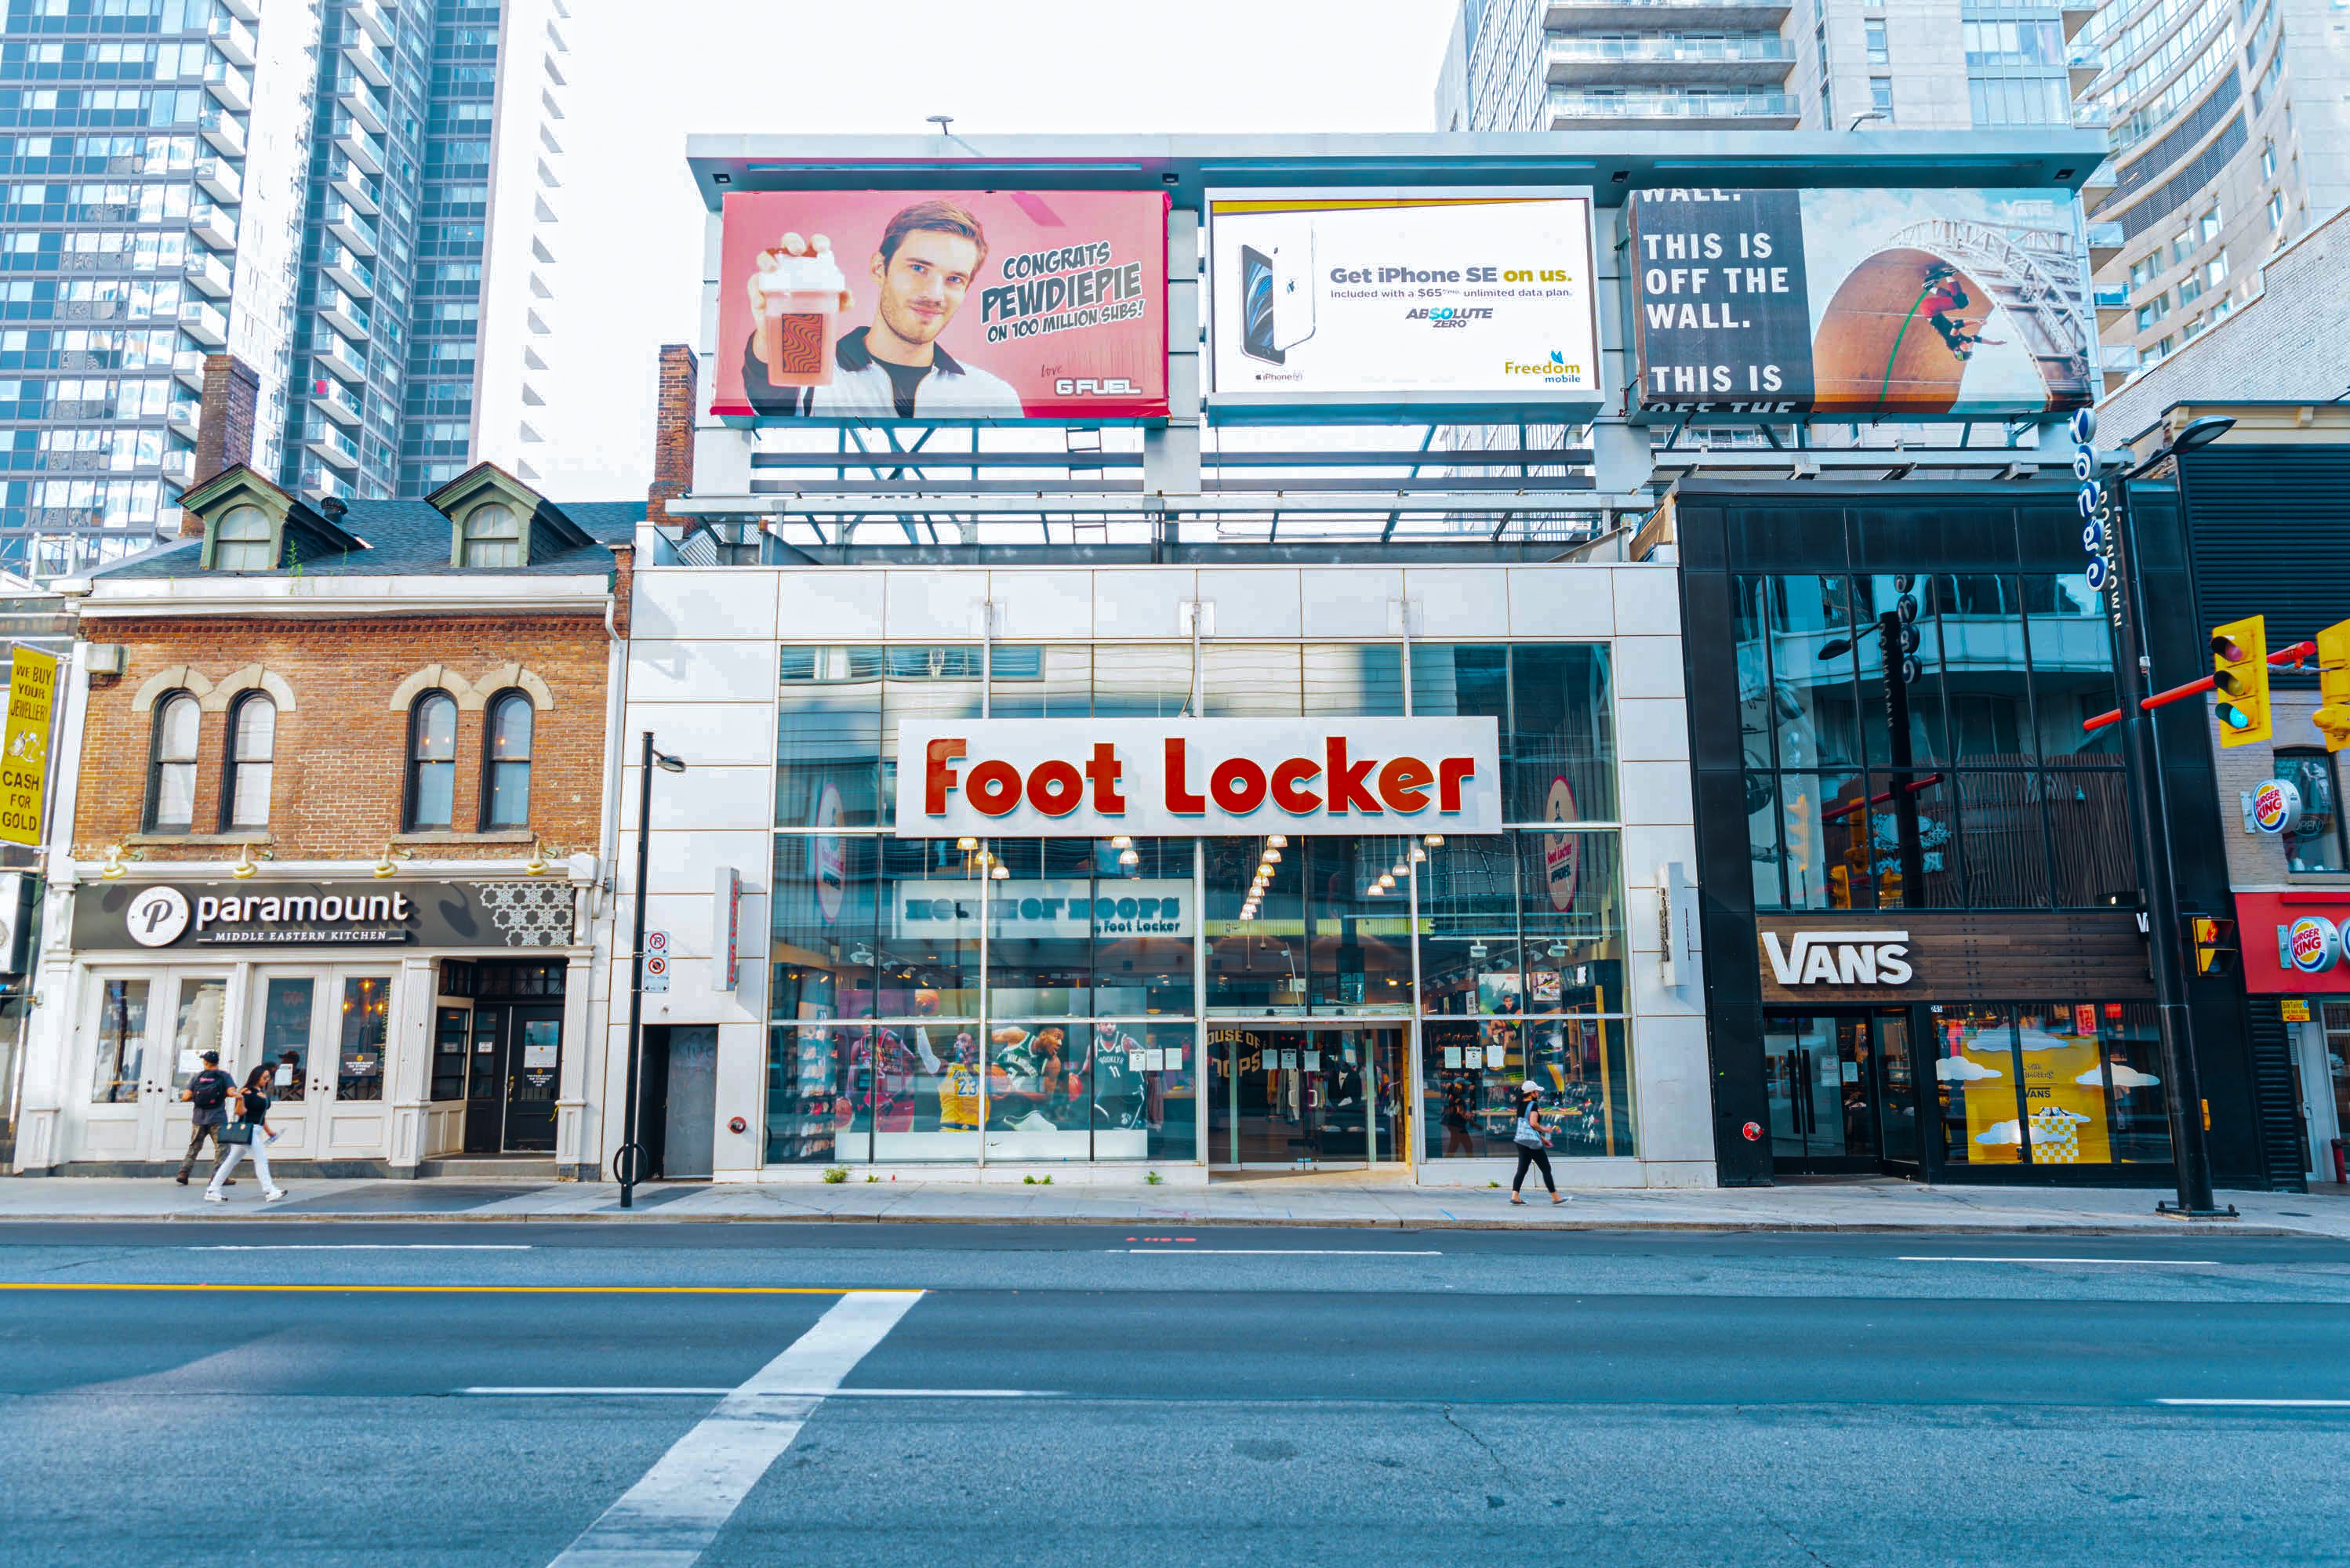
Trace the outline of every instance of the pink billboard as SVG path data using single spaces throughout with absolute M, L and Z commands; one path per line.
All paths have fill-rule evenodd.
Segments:
M 1166 416 L 1166 193 L 1156 192 L 836 192 L 735 193 L 724 197 L 714 413 L 769 420 L 1046 420 Z

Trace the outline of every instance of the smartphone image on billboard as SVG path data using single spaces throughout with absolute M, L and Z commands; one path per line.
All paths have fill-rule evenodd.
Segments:
M 1311 218 L 1284 222 L 1282 237 L 1269 246 L 1274 274 L 1274 345 L 1284 353 L 1313 337 L 1315 329 L 1315 288 L 1313 275 L 1314 235 Z
M 1285 353 L 1276 341 L 1275 272 L 1272 258 L 1253 247 L 1243 244 L 1240 251 L 1243 310 L 1242 346 L 1245 354 L 1275 365 L 1284 363 Z

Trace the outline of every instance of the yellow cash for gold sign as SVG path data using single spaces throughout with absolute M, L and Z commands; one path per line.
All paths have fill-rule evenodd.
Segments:
M 0 742 L 0 840 L 31 846 L 39 845 L 57 659 L 53 655 L 21 647 L 14 650 L 5 742 Z

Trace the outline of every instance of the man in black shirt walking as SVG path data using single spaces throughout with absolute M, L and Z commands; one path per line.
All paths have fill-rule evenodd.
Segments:
M 216 1159 L 224 1151 L 218 1137 L 227 1119 L 227 1098 L 234 1085 L 232 1076 L 219 1068 L 219 1054 L 213 1049 L 202 1053 L 203 1069 L 192 1077 L 180 1098 L 192 1105 L 191 1136 L 186 1153 L 176 1177 L 177 1185 L 186 1186 L 201 1149 L 208 1139 L 213 1142 Z

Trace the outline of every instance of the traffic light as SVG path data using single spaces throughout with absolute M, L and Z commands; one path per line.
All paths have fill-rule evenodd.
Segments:
M 2315 639 L 2318 655 L 2321 705 L 2313 715 L 2313 722 L 2324 735 L 2329 753 L 2350 747 L 2350 621 L 2344 621 L 2319 632 Z
M 2224 748 L 2267 742 L 2272 738 L 2267 652 L 2263 617 L 2256 616 L 2215 628 L 2211 639 L 2215 689 L 2215 710 L 2220 724 L 2220 743 Z
M 2195 972 L 2200 976 L 2226 975 L 2234 971 L 2239 951 L 2234 920 L 2200 915 L 2185 916 L 2195 961 Z

